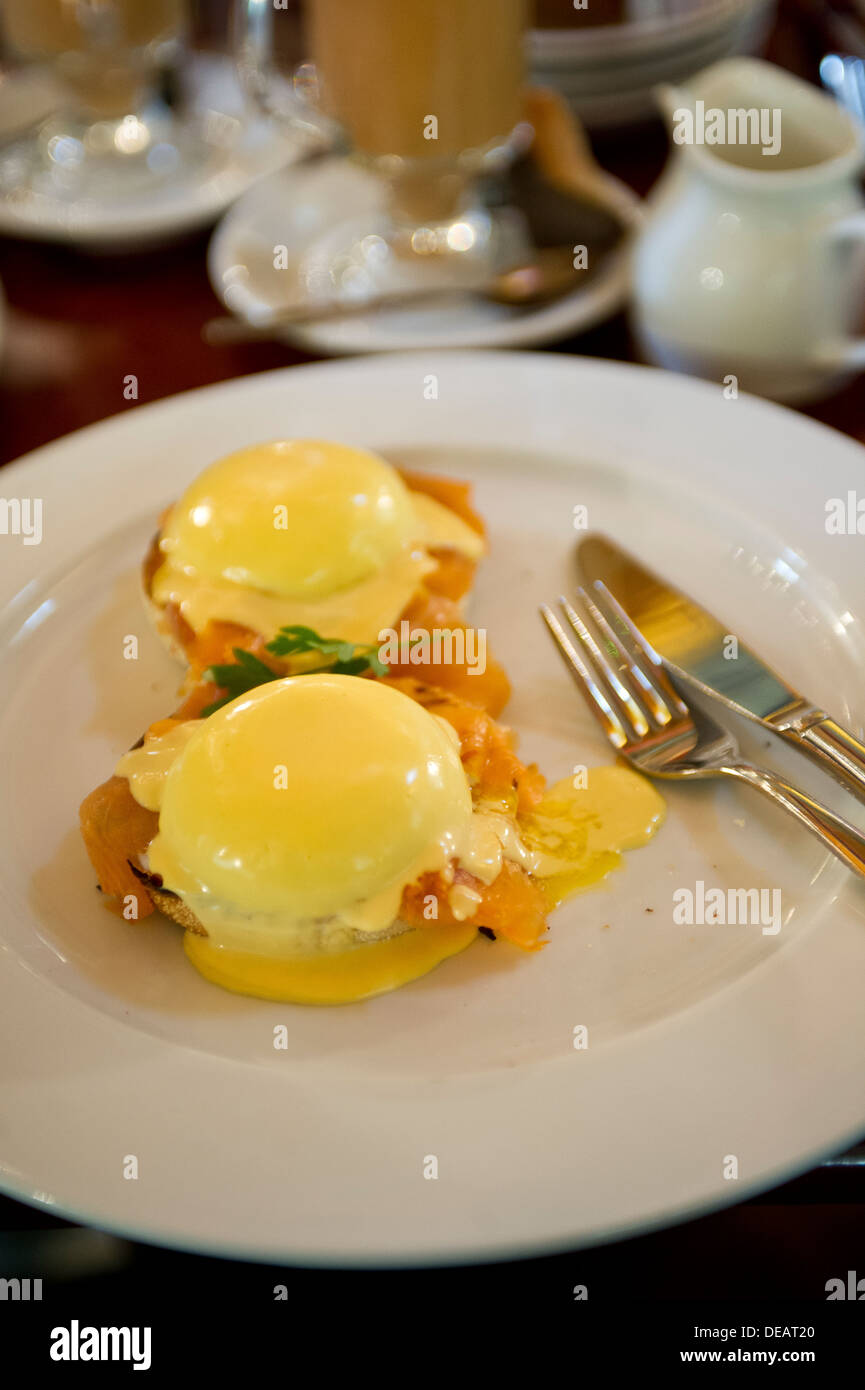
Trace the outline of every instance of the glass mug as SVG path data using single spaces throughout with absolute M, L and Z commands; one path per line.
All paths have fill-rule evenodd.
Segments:
M 158 72 L 177 54 L 185 31 L 185 0 L 0 0 L 0 34 L 5 49 L 17 60 L 40 65 L 49 73 L 59 97 L 59 110 L 43 126 L 31 148 L 31 168 L 18 174 L 38 186 L 40 178 L 52 178 L 72 192 L 87 193 L 92 179 L 104 185 L 133 173 L 137 182 L 158 181 L 166 172 L 175 172 L 183 156 L 171 111 L 157 93 Z
M 312 61 L 295 72 L 288 85 L 276 57 L 275 11 L 269 0 L 239 0 L 241 25 L 239 62 L 247 84 L 270 113 L 326 138 L 338 131 L 354 158 L 373 170 L 387 185 L 387 206 L 378 220 L 346 220 L 329 238 L 328 266 L 331 292 L 386 291 L 417 283 L 419 275 L 449 283 L 476 282 L 522 259 L 529 243 L 522 219 L 514 210 L 485 208 L 479 192 L 480 177 L 502 171 L 528 143 L 532 133 L 522 120 L 523 51 L 527 0 L 335 0 L 305 0 L 306 35 Z

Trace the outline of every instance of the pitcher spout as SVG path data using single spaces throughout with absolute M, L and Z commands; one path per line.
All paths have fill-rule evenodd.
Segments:
M 663 115 L 669 131 L 673 139 L 675 130 L 680 123 L 682 113 L 689 111 L 693 113 L 694 105 L 694 95 L 688 88 L 674 84 L 664 83 L 653 87 L 653 95 Z
M 673 145 L 703 147 L 714 160 L 754 172 L 795 171 L 804 179 L 824 170 L 832 175 L 844 174 L 862 164 L 863 134 L 851 117 L 830 97 L 783 70 L 754 58 L 723 59 L 691 77 L 686 85 L 665 84 L 655 88 L 656 98 L 666 119 Z

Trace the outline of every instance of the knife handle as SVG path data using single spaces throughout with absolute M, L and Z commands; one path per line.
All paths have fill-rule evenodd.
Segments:
M 865 745 L 830 717 L 824 716 L 796 735 L 797 741 L 827 770 L 844 782 L 846 786 L 861 798 L 865 798 Z

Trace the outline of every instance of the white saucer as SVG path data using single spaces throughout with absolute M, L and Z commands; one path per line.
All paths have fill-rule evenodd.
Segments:
M 97 250 L 124 249 L 166 241 L 212 223 L 256 181 L 298 158 L 305 148 L 302 137 L 292 135 L 249 113 L 232 61 L 221 55 L 195 54 L 183 74 L 190 119 L 202 132 L 206 156 L 187 177 L 114 200 L 110 198 L 66 199 L 60 194 L 24 191 L 0 197 L 0 233 L 74 245 Z M 9 145 L 0 150 L 0 161 L 13 157 L 17 146 Z
M 384 205 L 384 190 L 379 181 L 346 158 L 335 157 L 303 168 L 287 169 L 262 182 L 239 199 L 215 231 L 208 253 L 209 274 L 216 293 L 230 312 L 255 325 L 288 301 L 295 302 L 303 293 L 297 270 L 312 246 L 343 219 L 368 216 L 371 224 Z M 450 295 L 440 304 L 401 308 L 287 327 L 274 334 L 280 339 L 316 351 L 338 354 L 429 348 L 508 347 L 539 345 L 582 332 L 615 313 L 626 299 L 630 279 L 624 247 L 610 253 L 584 288 L 536 310 L 514 309 L 467 295 Z M 633 227 L 640 221 L 640 202 L 630 188 L 607 175 L 608 205 Z M 286 246 L 289 269 L 274 268 L 275 247 Z

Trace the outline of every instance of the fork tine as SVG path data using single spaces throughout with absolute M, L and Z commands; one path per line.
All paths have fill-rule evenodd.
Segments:
M 654 667 L 645 659 L 646 653 L 641 651 L 638 656 L 632 644 L 624 642 L 622 633 L 614 630 L 603 608 L 600 596 L 598 603 L 585 589 L 579 588 L 578 594 L 591 617 L 604 644 L 611 653 L 610 660 L 618 659 L 620 675 L 626 671 L 637 688 L 640 700 L 648 712 L 653 727 L 664 728 L 673 717 L 669 702 L 659 686 Z
M 650 726 L 645 714 L 635 699 L 632 691 L 624 684 L 609 658 L 601 649 L 594 635 L 582 617 L 565 597 L 560 597 L 559 603 L 572 628 L 590 653 L 596 668 L 610 690 L 614 707 L 630 723 L 637 739 L 649 734 Z
M 628 732 L 597 682 L 591 669 L 581 655 L 551 608 L 541 604 L 540 612 L 565 663 L 609 741 L 619 750 L 630 741 Z
M 621 606 L 602 581 L 596 580 L 593 586 L 595 602 L 612 629 L 614 624 L 613 638 L 623 648 L 627 649 L 635 669 L 639 671 L 655 693 L 673 714 L 688 716 L 690 711 L 672 684 L 659 656 L 627 613 Z

